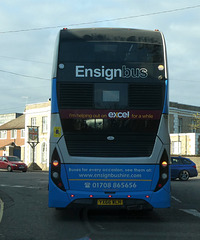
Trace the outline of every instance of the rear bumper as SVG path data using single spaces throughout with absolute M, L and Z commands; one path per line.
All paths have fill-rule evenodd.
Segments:
M 114 194 L 110 193 L 98 192 L 74 191 L 70 190 L 65 192 L 57 188 L 49 189 L 49 207 L 56 208 L 64 208 L 68 207 L 83 208 L 87 207 L 90 208 L 118 208 L 138 210 L 146 209 L 159 208 L 166 208 L 170 207 L 170 182 L 168 182 L 163 188 L 156 192 L 150 191 L 136 192 L 126 193 L 128 192 L 118 192 Z M 123 205 L 119 206 L 97 206 L 97 199 L 109 199 L 109 195 L 111 195 L 111 199 L 123 199 Z M 130 195 L 128 198 L 129 193 Z
M 101 208 L 108 209 L 119 209 L 136 210 L 149 210 L 154 208 L 146 201 L 141 199 L 122 199 L 123 201 L 123 205 L 119 206 L 113 205 L 100 205 L 102 206 L 97 205 L 97 199 L 77 199 L 70 204 L 69 207 L 81 208 L 85 208 L 86 207 L 90 209 L 103 209 Z
M 12 166 L 12 170 L 26 171 L 27 171 L 27 167 L 22 167 L 16 166 Z

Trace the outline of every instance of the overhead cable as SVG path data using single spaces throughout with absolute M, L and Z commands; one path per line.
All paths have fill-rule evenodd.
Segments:
M 46 78 L 39 77 L 35 76 L 33 76 L 22 74 L 17 73 L 3 70 L 0 69 L 0 73 L 1 72 L 7 73 L 15 75 L 29 78 L 33 78 L 42 80 L 46 80 L 50 81 L 50 79 Z
M 46 30 L 51 29 L 67 27 L 79 26 L 84 25 L 100 23 L 107 22 L 117 21 L 130 19 L 144 17 L 156 15 L 163 14 L 171 13 L 181 11 L 198 8 L 200 7 L 200 4 L 196 5 L 179 8 L 168 10 L 161 11 L 150 13 L 143 14 L 131 16 L 115 18 L 108 19 L 102 20 L 92 21 L 88 22 L 76 23 L 62 25 L 54 26 L 42 27 L 34 28 L 30 28 L 26 29 L 16 30 L 0 31 L 0 34 L 13 33 L 25 32 L 32 31 Z

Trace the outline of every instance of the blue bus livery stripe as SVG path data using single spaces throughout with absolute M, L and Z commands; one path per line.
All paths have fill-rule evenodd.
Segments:
M 56 84 L 56 80 L 57 82 L 56 78 L 53 78 L 52 81 L 52 90 L 51 105 L 51 112 L 54 113 L 58 113 L 58 108 L 57 97 Z
M 169 95 L 168 90 L 168 80 L 166 80 L 165 83 L 165 97 L 163 110 L 163 114 L 168 114 L 169 112 L 169 102 L 168 97 L 169 99 L 168 93 Z

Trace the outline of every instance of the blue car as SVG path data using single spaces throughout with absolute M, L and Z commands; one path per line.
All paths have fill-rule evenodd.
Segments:
M 198 176 L 198 173 L 196 168 L 196 164 L 192 161 L 190 159 L 181 157 L 180 156 L 178 157 L 171 157 L 171 179 L 175 180 L 175 179 L 179 178 L 182 181 L 186 181 L 190 178 L 188 177 L 194 177 Z

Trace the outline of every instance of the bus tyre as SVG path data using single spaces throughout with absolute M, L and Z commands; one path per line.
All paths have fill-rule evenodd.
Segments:
M 8 172 L 12 172 L 12 170 L 11 166 L 8 166 L 7 169 Z
M 182 181 L 187 181 L 189 178 L 189 172 L 185 170 L 182 170 L 179 174 L 179 179 Z

